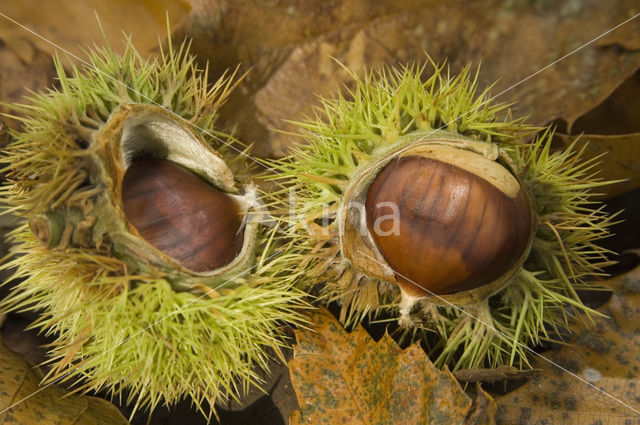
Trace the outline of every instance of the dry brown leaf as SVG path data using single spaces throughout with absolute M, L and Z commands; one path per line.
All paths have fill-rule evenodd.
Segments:
M 96 17 L 98 15 L 105 34 L 115 51 L 124 50 L 123 33 L 132 35 L 138 50 L 144 54 L 157 46 L 159 38 L 166 34 L 166 13 L 174 26 L 181 21 L 190 9 L 186 1 L 114 0 L 91 0 L 80 2 L 69 0 L 42 1 L 34 0 L 0 1 L 0 12 L 16 22 L 0 16 L 0 101 L 7 103 L 24 102 L 24 97 L 30 91 L 41 91 L 54 84 L 55 71 L 52 57 L 57 45 L 82 59 L 86 57 L 82 50 L 92 47 L 94 42 L 101 46 L 105 41 Z M 9 127 L 17 128 L 17 121 L 7 120 Z M 0 105 L 0 114 L 9 112 L 8 108 Z M 24 25 L 33 32 L 21 27 L 17 23 Z
M 588 134 L 580 136 L 576 143 L 576 149 L 584 149 L 583 159 L 588 159 L 604 154 L 599 160 L 597 168 L 599 177 L 608 180 L 624 180 L 621 182 L 607 186 L 601 189 L 609 199 L 640 187 L 640 133 L 622 135 L 596 135 Z M 557 134 L 555 138 L 567 146 L 575 142 L 576 136 L 572 135 Z
M 637 2 L 633 0 L 566 2 L 506 2 L 498 0 L 469 1 L 411 0 L 361 0 L 350 2 L 335 0 L 320 2 L 309 0 L 201 0 L 193 2 L 193 11 L 185 23 L 175 34 L 175 38 L 194 37 L 194 51 L 202 61 L 210 61 L 215 79 L 224 69 L 238 65 L 253 70 L 222 113 L 226 125 L 236 127 L 238 136 L 248 142 L 256 142 L 256 154 L 283 155 L 292 137 L 275 130 L 291 131 L 294 127 L 284 120 L 302 120 L 318 102 L 316 95 L 332 96 L 340 85 L 351 78 L 332 57 L 358 72 L 365 67 L 425 60 L 425 51 L 438 62 L 448 60 L 454 73 L 469 62 L 482 65 L 480 87 L 499 80 L 492 92 L 496 94 L 510 87 L 637 13 Z M 570 123 L 598 104 L 640 66 L 640 53 L 633 42 L 640 31 L 640 19 L 635 19 L 606 36 L 502 95 L 496 100 L 517 103 L 516 115 L 530 115 L 531 123 L 541 125 L 560 117 Z
M 475 403 L 467 396 L 451 373 L 437 369 L 417 343 L 403 351 L 387 334 L 378 342 L 374 341 L 361 326 L 351 333 L 347 333 L 333 316 L 322 308 L 311 316 L 315 331 L 297 330 L 293 358 L 289 364 L 291 379 L 301 409 L 293 412 L 290 418 L 291 425 L 304 424 L 392 425 L 401 424 L 492 424 L 496 403 L 481 389 Z
M 64 389 L 54 385 L 46 387 L 40 387 L 38 378 L 26 361 L 0 344 L 0 413 L 0 424 L 43 425 L 125 425 L 129 423 L 114 405 L 103 399 L 81 395 L 68 395 Z
M 566 146 L 570 145 L 579 135 L 578 147 L 582 148 L 586 143 L 585 158 L 590 158 L 603 154 L 597 169 L 601 177 L 608 180 L 625 180 L 624 182 L 604 187 L 603 191 L 609 199 L 640 187 L 640 121 L 638 120 L 640 108 L 640 70 L 624 82 L 604 101 L 595 108 L 587 112 L 566 129 L 561 128 L 571 134 L 557 134 L 556 139 Z
M 22 102 L 29 91 L 37 91 L 52 84 L 55 74 L 55 70 L 52 58 L 49 54 L 42 51 L 35 46 L 28 40 L 23 38 L 18 41 L 14 40 L 13 44 L 5 42 L 0 33 L 0 101 L 8 103 Z M 17 122 L 10 119 L 4 118 L 8 127 L 17 128 Z M 10 112 L 7 107 L 0 105 L 0 113 Z M 6 138 L 0 141 L 0 147 L 6 143 Z
M 595 318 L 595 326 L 587 326 L 575 321 L 572 327 L 573 336 L 568 345 L 556 350 L 544 352 L 543 355 L 556 364 L 585 380 L 613 397 L 609 397 L 558 367 L 539 358 L 535 359 L 533 366 L 540 369 L 540 374 L 516 390 L 496 399 L 499 406 L 497 420 L 499 424 L 521 424 L 525 425 L 560 424 L 572 425 L 603 424 L 640 425 L 640 370 L 640 321 L 640 267 L 628 273 L 604 283 L 614 291 L 610 300 L 599 310 L 609 317 Z M 632 407 L 636 412 L 620 403 L 616 399 Z
M 617 134 L 628 134 L 640 132 L 640 120 L 638 120 L 640 108 L 640 71 L 638 71 L 622 83 L 611 95 L 595 108 L 587 112 L 575 121 L 567 130 L 571 134 L 577 135 L 585 133 L 590 134 L 612 135 Z
M 101 26 L 116 51 L 124 50 L 122 33 L 131 34 L 138 50 L 144 54 L 158 44 L 158 36 L 163 37 L 166 33 L 167 13 L 173 26 L 178 25 L 190 10 L 188 2 L 181 0 L 87 0 L 79 2 L 72 0 L 22 0 L 18 1 L 1 1 L 0 12 L 8 17 L 32 30 L 35 34 L 0 16 L 0 37 L 11 45 L 29 40 L 40 50 L 52 54 L 55 48 L 52 44 L 42 39 L 48 40 L 84 59 L 82 50 L 92 46 L 93 42 L 103 46 L 104 42 Z M 20 46 L 16 45 L 16 50 L 20 51 Z M 100 20 L 99 26 L 96 14 Z

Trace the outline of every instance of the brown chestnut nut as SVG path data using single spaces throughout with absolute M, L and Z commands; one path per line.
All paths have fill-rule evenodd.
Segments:
M 474 289 L 495 281 L 516 264 L 528 247 L 532 228 L 531 207 L 523 190 L 507 169 L 470 152 L 460 151 L 454 157 L 442 159 L 417 155 L 410 155 L 391 160 L 373 180 L 366 196 L 366 220 L 369 231 L 382 256 L 395 273 L 398 282 L 404 290 L 416 296 L 441 295 Z M 469 156 L 471 166 L 462 166 L 464 159 L 460 156 Z M 490 173 L 485 172 L 488 165 Z
M 197 272 L 210 271 L 228 264 L 242 251 L 243 237 L 241 230 L 242 218 L 240 208 L 231 196 L 217 189 L 190 171 L 170 161 L 153 158 L 138 158 L 133 161 L 126 171 L 122 186 L 122 198 L 126 218 L 146 241 L 175 260 L 183 266 Z

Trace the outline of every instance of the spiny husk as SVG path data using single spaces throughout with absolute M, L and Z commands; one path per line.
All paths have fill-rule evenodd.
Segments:
M 423 338 L 436 364 L 454 369 L 515 364 L 526 366 L 530 347 L 544 340 L 553 340 L 558 329 L 566 324 L 569 316 L 579 314 L 586 319 L 595 312 L 582 304 L 575 290 L 592 288 L 587 282 L 608 263 L 606 250 L 596 244 L 597 239 L 607 236 L 611 219 L 593 199 L 592 189 L 607 184 L 595 177 L 593 161 L 580 162 L 580 153 L 571 148 L 560 152 L 551 152 L 552 131 L 548 129 L 529 144 L 522 144 L 523 138 L 539 130 L 511 117 L 507 104 L 490 104 L 488 90 L 477 94 L 476 78 L 467 66 L 456 78 L 436 64 L 431 76 L 423 80 L 427 65 L 375 72 L 356 79 L 356 87 L 335 99 L 325 99 L 315 118 L 300 125 L 306 143 L 295 147 L 291 157 L 268 163 L 282 174 L 275 177 L 283 187 L 273 195 L 273 203 L 294 212 L 281 218 L 292 230 L 294 242 L 300 249 L 299 263 L 307 265 L 306 284 L 310 287 L 319 286 L 322 302 L 337 302 L 340 306 L 340 320 L 350 328 L 365 318 L 373 319 L 390 316 L 400 318 L 404 337 Z M 489 298 L 469 305 L 458 305 L 446 296 L 413 300 L 405 306 L 398 287 L 388 281 L 359 272 L 341 252 L 340 229 L 336 224 L 337 213 L 346 201 L 344 194 L 352 179 L 392 149 L 399 150 L 417 140 L 436 139 L 443 130 L 499 149 L 515 166 L 514 174 L 532 197 L 536 227 L 530 254 L 506 287 Z
M 14 269 L 12 293 L 1 303 L 3 312 L 34 310 L 42 314 L 32 326 L 55 340 L 49 352 L 51 371 L 44 381 L 68 380 L 84 390 L 105 390 L 118 398 L 127 393 L 126 400 L 137 408 L 153 408 L 160 404 L 170 405 L 188 396 L 207 415 L 205 400 L 212 407 L 218 398 L 236 397 L 250 385 L 261 383 L 260 370 L 266 370 L 270 357 L 282 357 L 284 322 L 305 323 L 298 309 L 305 306 L 301 291 L 293 286 L 300 272 L 279 247 L 274 231 L 263 228 L 258 235 L 258 250 L 251 267 L 238 271 L 213 287 L 190 280 L 191 291 L 177 291 L 170 272 L 133 261 L 110 239 L 108 230 L 99 238 L 88 238 L 86 246 L 69 242 L 52 249 L 44 247 L 24 222 L 7 236 L 13 244 L 12 258 L 0 267 L 4 270 Z M 8 178 L 0 193 L 8 211 L 25 220 L 57 208 L 76 209 L 82 214 L 96 207 L 91 201 L 103 188 L 87 182 L 88 149 L 83 144 L 102 128 L 116 109 L 126 104 L 155 104 L 181 118 L 222 154 L 228 164 L 243 170 L 243 157 L 222 145 L 235 140 L 212 129 L 217 110 L 235 84 L 232 76 L 226 76 L 210 87 L 207 82 L 207 70 L 198 70 L 186 44 L 176 49 L 170 44 L 155 59 L 145 60 L 128 40 L 123 55 L 116 54 L 109 46 L 88 51 L 88 65 L 80 69 L 73 65 L 69 77 L 57 57 L 59 88 L 31 96 L 29 104 L 13 106 L 23 127 L 3 153 Z M 246 174 L 236 172 L 237 186 L 245 183 Z M 94 222 L 86 222 L 86 229 L 91 229 Z

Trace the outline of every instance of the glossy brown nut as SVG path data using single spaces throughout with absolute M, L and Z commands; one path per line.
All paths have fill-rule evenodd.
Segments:
M 515 197 L 511 198 L 487 181 L 477 175 L 451 164 L 419 156 L 408 156 L 392 161 L 384 167 L 371 184 L 366 200 L 367 225 L 380 252 L 394 271 L 401 286 L 414 295 L 449 294 L 476 288 L 494 281 L 513 266 L 527 248 L 531 230 L 531 211 L 528 200 L 521 188 Z
M 239 230 L 243 219 L 237 205 L 230 196 L 212 186 L 195 174 L 170 161 L 152 158 L 140 158 L 133 161 L 125 173 L 122 188 L 123 205 L 127 219 L 137 230 L 144 239 L 188 269 L 199 272 L 210 271 L 228 264 L 238 255 L 242 248 L 243 236 Z

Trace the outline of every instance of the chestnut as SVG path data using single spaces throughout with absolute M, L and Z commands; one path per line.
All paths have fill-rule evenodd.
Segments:
M 53 372 L 44 378 L 49 384 L 63 376 L 87 390 L 126 395 L 132 411 L 151 410 L 160 405 L 173 405 L 187 396 L 204 416 L 210 416 L 221 398 L 237 397 L 251 385 L 257 385 L 272 357 L 284 358 L 283 350 L 287 345 L 284 323 L 307 324 L 301 310 L 307 307 L 306 296 L 297 286 L 302 270 L 289 269 L 281 240 L 265 223 L 266 209 L 255 181 L 258 173 L 248 164 L 249 147 L 215 127 L 218 109 L 237 84 L 235 73 L 225 74 L 215 83 L 198 67 L 186 44 L 174 45 L 170 36 L 152 61 L 139 54 L 128 38 L 122 56 L 107 46 L 91 49 L 86 65 L 68 69 L 55 58 L 60 84 L 42 94 L 32 94 L 27 105 L 13 104 L 14 113 L 24 121 L 2 153 L 6 176 L 0 195 L 0 201 L 16 216 L 16 227 L 8 236 L 14 246 L 0 268 L 14 274 L 2 311 L 31 310 L 39 317 L 33 325 L 54 338 L 48 352 Z
M 609 252 L 595 243 L 607 234 L 612 219 L 596 204 L 590 191 L 607 183 L 599 180 L 592 161 L 579 162 L 580 152 L 573 147 L 559 152 L 552 147 L 553 129 L 539 130 L 512 116 L 507 105 L 491 104 L 488 91 L 478 91 L 478 75 L 466 67 L 455 77 L 446 66 L 434 64 L 431 76 L 426 64 L 354 74 L 355 84 L 334 99 L 324 99 L 316 118 L 300 125 L 306 142 L 292 149 L 291 157 L 270 163 L 283 174 L 283 181 L 295 194 L 295 203 L 280 198 L 280 203 L 294 206 L 302 224 L 294 226 L 292 268 L 305 267 L 308 287 L 319 291 L 321 301 L 338 304 L 340 322 L 351 328 L 362 320 L 397 320 L 399 340 L 421 341 L 437 366 L 455 369 L 517 364 L 526 365 L 531 346 L 551 338 L 548 331 L 567 324 L 567 306 L 574 313 L 592 314 L 579 298 L 576 289 L 589 288 L 589 276 L 601 274 Z
M 125 214 L 127 219 L 145 240 L 187 268 L 199 272 L 210 271 L 229 264 L 239 254 L 243 244 L 243 235 L 240 231 L 242 220 L 240 208 L 231 196 L 221 191 L 190 171 L 170 161 L 148 157 L 133 159 L 124 176 L 122 188 L 122 197 Z
M 497 279 L 517 262 L 527 247 L 532 224 L 530 206 L 522 190 L 518 190 L 513 197 L 506 194 L 483 177 L 454 165 L 429 158 L 412 155 L 389 162 L 375 178 L 368 191 L 366 199 L 367 226 L 381 254 L 396 274 L 399 284 L 418 296 L 459 292 L 483 286 Z M 392 211 L 391 205 L 396 205 L 397 217 Z

